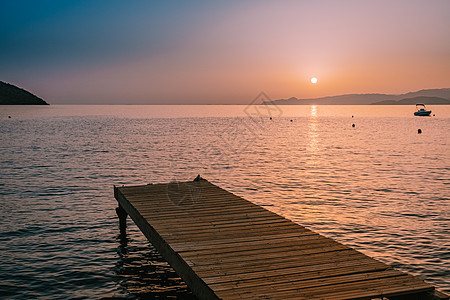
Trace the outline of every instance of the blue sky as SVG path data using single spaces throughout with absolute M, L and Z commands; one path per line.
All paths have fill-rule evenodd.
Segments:
M 2 49 L 0 53 L 2 61 L 9 67 L 13 67 L 18 63 L 32 68 L 43 66 L 60 68 L 65 65 L 79 64 L 106 63 L 110 60 L 123 59 L 132 56 L 147 54 L 153 54 L 163 51 L 178 39 L 182 38 L 181 28 L 195 26 L 195 5 L 181 4 L 169 1 L 163 1 L 156 3 L 149 1 L 125 1 L 121 2 L 107 1 L 7 1 L 2 5 L 1 22 Z
M 117 104 L 248 103 L 261 91 L 267 92 L 272 98 L 303 97 L 316 97 L 343 93 L 364 92 L 400 93 L 425 88 L 449 87 L 450 78 L 450 1 L 436 0 L 359 1 L 353 0 L 277 1 L 47 1 L 3 0 L 0 15 L 0 80 L 12 83 L 30 90 L 52 103 L 95 104 Z M 312 87 L 309 79 L 314 76 L 318 78 L 318 83 Z

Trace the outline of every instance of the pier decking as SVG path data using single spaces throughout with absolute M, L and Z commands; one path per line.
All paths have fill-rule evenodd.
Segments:
M 119 204 L 117 211 L 121 222 L 121 232 L 125 230 L 125 219 L 128 214 L 148 239 L 184 280 L 199 299 L 369 299 L 386 297 L 390 299 L 445 299 L 445 295 L 435 294 L 434 287 L 418 278 L 396 270 L 355 250 L 312 231 L 233 194 L 205 180 L 189 182 L 120 187 L 115 187 L 114 194 Z

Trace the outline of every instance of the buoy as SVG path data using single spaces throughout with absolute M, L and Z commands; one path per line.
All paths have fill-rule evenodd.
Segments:
M 11 116 L 8 116 L 8 118 L 11 118 Z
M 270 117 L 270 120 L 272 120 L 272 117 Z
M 352 124 L 352 127 L 355 127 L 355 124 Z
M 352 117 L 353 118 L 354 118 L 353 114 Z
M 291 122 L 293 122 L 292 118 L 290 121 Z
M 422 132 L 422 130 L 420 129 L 418 129 L 418 134 L 421 134 Z

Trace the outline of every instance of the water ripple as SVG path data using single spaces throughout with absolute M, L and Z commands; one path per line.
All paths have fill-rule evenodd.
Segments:
M 449 253 L 450 211 L 449 185 L 450 155 L 449 151 L 450 109 L 444 107 L 438 118 L 419 119 L 411 117 L 377 116 L 367 107 L 321 107 L 315 117 L 308 114 L 309 107 L 282 107 L 286 116 L 268 120 L 250 120 L 242 111 L 243 107 L 222 108 L 218 111 L 233 111 L 232 116 L 219 116 L 214 107 L 198 107 L 206 117 L 160 118 L 154 115 L 162 109 L 153 107 L 105 107 L 56 107 L 57 114 L 40 110 L 37 116 L 28 110 L 8 121 L 0 121 L 0 167 L 2 174 L 0 185 L 0 240 L 2 244 L 0 251 L 0 294 L 7 298 L 125 298 L 194 298 L 185 284 L 147 241 L 138 228 L 129 221 L 128 240 L 119 239 L 112 185 L 153 183 L 192 179 L 199 174 L 216 184 L 303 225 L 339 241 L 393 266 L 423 278 L 450 293 Z M 348 122 L 356 109 L 358 117 L 358 130 L 352 130 Z M 173 114 L 182 114 L 183 107 L 169 107 Z M 416 135 L 419 124 L 425 134 Z M 294 110 L 298 115 L 287 116 Z M 75 116 L 69 109 L 79 112 Z

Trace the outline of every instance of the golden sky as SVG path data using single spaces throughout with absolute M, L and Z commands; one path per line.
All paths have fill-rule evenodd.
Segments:
M 264 91 L 273 99 L 294 97 L 305 98 L 351 93 L 401 93 L 428 88 L 450 87 L 450 1 L 443 0 L 349 1 L 318 0 L 314 1 L 225 1 L 219 4 L 212 1 L 195 1 L 188 3 L 169 2 L 154 4 L 149 1 L 130 1 L 127 5 L 101 1 L 84 2 L 76 1 L 48 1 L 44 4 L 30 4 L 27 9 L 21 8 L 19 1 L 7 1 L 6 8 L 0 12 L 0 33 L 6 45 L 0 49 L 0 79 L 26 88 L 54 104 L 248 104 L 259 92 Z M 313 76 L 319 80 L 315 85 L 310 82 Z

